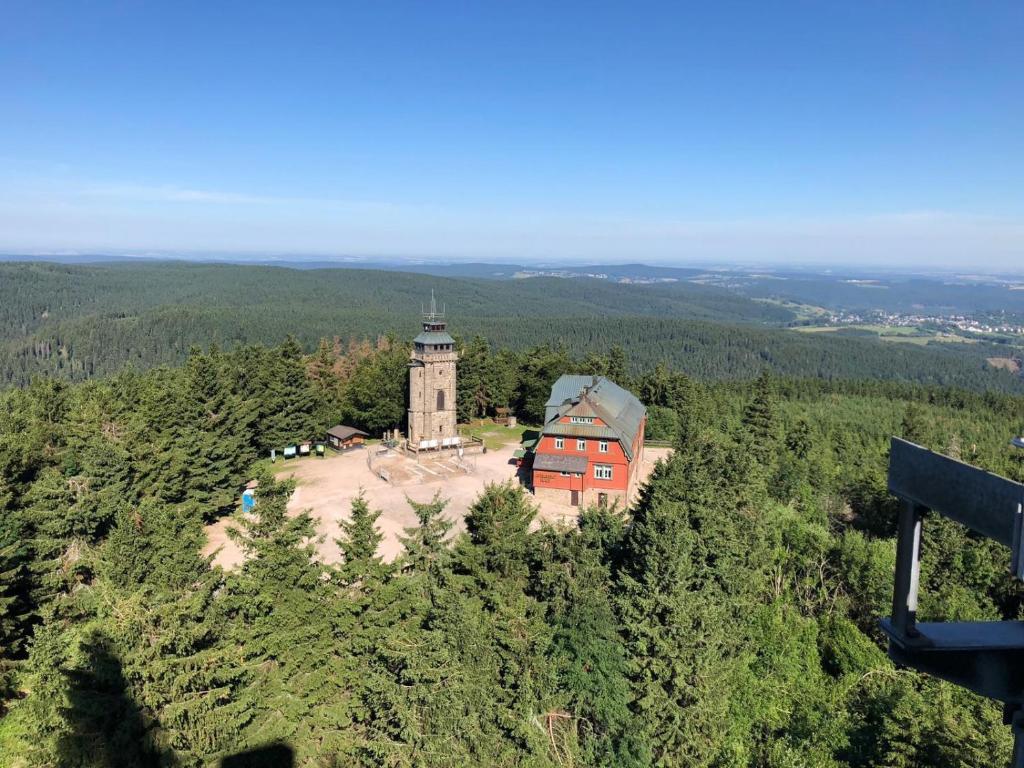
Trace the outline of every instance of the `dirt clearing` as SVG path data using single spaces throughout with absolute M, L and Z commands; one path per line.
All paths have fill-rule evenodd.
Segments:
M 311 513 L 320 539 L 316 548 L 324 562 L 335 563 L 341 559 L 335 539 L 340 536 L 339 522 L 348 518 L 352 500 L 363 489 L 372 508 L 383 510 L 377 524 L 384 536 L 379 553 L 387 560 L 392 560 L 403 551 L 399 538 L 406 528 L 416 526 L 417 520 L 406 499 L 428 503 L 437 492 L 448 501 L 444 514 L 456 524 L 456 531 L 463 528 L 465 514 L 487 484 L 516 479 L 517 473 L 512 456 L 516 445 L 509 444 L 483 454 L 467 455 L 463 467 L 450 457 L 417 463 L 404 456 L 376 458 L 375 446 L 342 454 L 332 454 L 323 459 L 312 457 L 296 459 L 280 465 L 277 475 L 281 480 L 292 476 L 298 484 L 287 508 L 291 515 L 305 509 Z M 242 560 L 242 553 L 226 534 L 233 518 L 227 517 L 207 527 L 208 541 L 203 553 L 216 554 L 214 562 L 226 568 L 237 566 Z M 554 523 L 573 521 L 579 509 L 545 500 L 542 504 L 531 498 L 539 509 L 538 520 Z M 657 460 L 669 454 L 666 448 L 647 448 L 641 477 L 646 479 Z M 378 472 L 385 465 L 393 482 L 384 481 L 370 468 L 369 456 Z

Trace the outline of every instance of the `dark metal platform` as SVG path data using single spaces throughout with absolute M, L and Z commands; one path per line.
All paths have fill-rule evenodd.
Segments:
M 880 626 L 889 639 L 888 655 L 897 665 L 913 668 L 1004 703 L 1004 720 L 1014 728 L 1015 744 L 1012 768 L 1024 768 L 1024 621 L 986 622 L 916 622 L 923 520 L 930 511 L 959 522 L 979 534 L 1010 548 L 1010 572 L 1019 579 L 1024 578 L 1024 489 L 1023 485 L 894 437 L 891 444 L 888 485 L 890 492 L 904 501 L 899 518 L 892 618 L 881 619 Z
M 893 642 L 904 648 L 922 652 L 972 651 L 1013 651 L 1024 652 L 1024 621 L 962 622 L 923 622 L 914 624 L 918 637 L 906 637 L 897 632 L 889 619 L 881 619 L 881 627 Z

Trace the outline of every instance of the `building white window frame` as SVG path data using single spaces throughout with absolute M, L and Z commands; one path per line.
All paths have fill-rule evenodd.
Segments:
M 594 464 L 594 478 L 601 480 L 613 480 L 613 469 L 612 465 L 600 464 Z
M 586 451 L 586 439 L 579 438 L 576 445 L 577 451 L 584 452 Z
M 560 474 L 563 477 L 570 477 L 571 473 L 567 471 L 561 471 Z
M 609 441 L 605 440 L 601 440 L 599 443 L 599 453 L 609 453 Z
M 570 419 L 572 424 L 594 424 L 594 417 L 580 416 L 571 416 Z
M 554 441 L 554 445 L 556 450 L 564 450 L 564 437 L 555 437 Z

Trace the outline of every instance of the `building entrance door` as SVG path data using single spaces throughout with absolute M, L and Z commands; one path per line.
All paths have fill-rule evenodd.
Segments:
M 574 488 L 571 492 L 571 506 L 579 506 L 579 491 Z
M 608 501 L 608 497 L 607 493 L 598 493 L 598 506 L 603 508 L 607 506 Z

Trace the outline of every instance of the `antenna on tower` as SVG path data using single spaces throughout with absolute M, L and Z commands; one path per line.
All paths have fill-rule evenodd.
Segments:
M 425 321 L 430 322 L 440 321 L 445 315 L 445 307 L 443 304 L 441 311 L 438 312 L 435 294 L 432 288 L 429 311 L 425 310 L 421 302 L 421 312 Z

